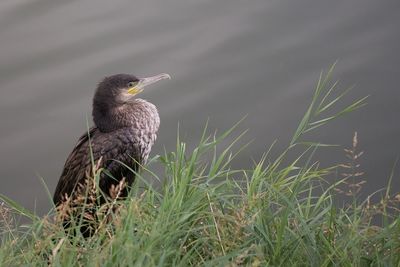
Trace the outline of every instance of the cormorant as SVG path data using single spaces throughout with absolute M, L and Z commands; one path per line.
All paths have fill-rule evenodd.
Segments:
M 127 74 L 119 74 L 107 77 L 99 83 L 93 99 L 93 108 L 92 115 L 95 126 L 81 136 L 75 147 L 67 159 L 55 191 L 53 199 L 56 206 L 62 203 L 65 196 L 72 197 L 78 184 L 85 185 L 86 174 L 92 169 L 92 155 L 95 163 L 100 162 L 100 167 L 106 170 L 101 172 L 99 186 L 105 195 L 109 195 L 109 189 L 114 185 L 118 185 L 119 181 L 124 178 L 128 187 L 132 184 L 135 178 L 135 174 L 128 170 L 124 165 L 128 166 L 136 172 L 142 164 L 146 163 L 152 146 L 155 140 L 160 121 L 157 109 L 153 104 L 135 96 L 142 91 L 145 86 L 152 84 L 163 79 L 171 79 L 168 74 L 163 73 L 152 77 L 142 78 Z M 124 197 L 128 193 L 127 189 L 122 192 Z

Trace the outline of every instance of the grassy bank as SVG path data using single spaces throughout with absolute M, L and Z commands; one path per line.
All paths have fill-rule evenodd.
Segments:
M 313 156 L 317 149 L 332 149 L 325 145 L 305 141 L 305 134 L 365 105 L 365 98 L 353 102 L 341 110 L 336 110 L 336 103 L 345 101 L 346 90 L 338 93 L 336 83 L 329 82 L 332 69 L 320 77 L 314 96 L 288 147 L 277 158 L 272 158 L 268 151 L 252 168 L 239 170 L 231 168 L 231 162 L 242 149 L 237 145 L 242 134 L 237 134 L 230 146 L 222 147 L 222 141 L 235 135 L 237 131 L 234 127 L 219 135 L 210 134 L 206 128 L 195 150 L 188 151 L 185 143 L 178 137 L 176 151 L 155 157 L 143 173 L 155 176 L 151 171 L 152 164 L 160 164 L 165 171 L 162 177 L 153 177 L 161 181 L 163 187 L 155 189 L 143 178 L 139 178 L 127 200 L 118 201 L 118 186 L 110 201 L 97 210 L 90 209 L 98 194 L 96 183 L 100 170 L 94 167 L 93 174 L 85 193 L 87 197 L 51 212 L 43 218 L 36 216 L 3 195 L 4 203 L 0 207 L 1 246 L 0 251 L 0 266 L 34 265 L 71 266 L 188 266 L 192 265 L 227 266 L 400 266 L 400 241 L 399 192 L 391 193 L 390 188 L 382 192 L 380 201 L 372 203 L 369 198 L 359 199 L 361 184 L 358 160 L 361 154 L 357 147 L 357 135 L 353 140 L 353 146 L 345 150 L 348 159 L 340 165 L 322 168 Z M 79 230 L 84 223 L 88 223 L 92 230 L 92 238 L 83 238 Z M 338 206 L 334 201 L 342 195 L 347 195 L 352 199 L 350 205 Z M 73 226 L 66 233 L 60 223 L 66 219 L 70 218 Z M 19 216 L 29 217 L 31 223 L 19 226 L 16 221 Z M 382 223 L 378 225 L 371 223 L 377 219 Z M 294 160 L 289 160 L 295 154 Z

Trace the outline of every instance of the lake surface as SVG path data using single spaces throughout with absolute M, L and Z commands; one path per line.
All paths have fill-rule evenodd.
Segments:
M 255 0 L 248 1 L 226 0 L 190 0 L 102 1 L 2 0 L 0 6 L 0 154 L 1 185 L 0 192 L 41 213 L 46 212 L 50 206 L 48 196 L 38 177 L 42 176 L 52 194 L 65 160 L 79 137 L 86 129 L 86 118 L 90 120 L 92 96 L 97 83 L 105 76 L 117 73 L 132 73 L 138 76 L 147 76 L 164 72 L 170 73 L 173 78 L 148 89 L 141 95 L 158 106 L 161 117 L 161 128 L 152 155 L 174 149 L 178 122 L 183 137 L 190 144 L 196 144 L 206 120 L 210 119 L 210 130 L 227 129 L 247 114 L 239 130 L 250 129 L 244 140 L 254 140 L 240 156 L 235 164 L 239 167 L 246 167 L 262 155 L 275 139 L 278 143 L 273 154 L 277 154 L 288 143 L 309 103 L 320 72 L 338 60 L 334 78 L 339 79 L 341 88 L 356 85 L 344 102 L 369 95 L 368 106 L 319 130 L 307 139 L 350 146 L 354 130 L 358 132 L 360 149 L 365 151 L 361 163 L 367 182 L 365 193 L 371 193 L 385 186 L 396 158 L 400 153 L 400 54 L 400 2 L 396 0 L 352 0 L 321 1 Z M 336 148 L 329 152 L 320 154 L 318 158 L 322 163 L 346 161 L 342 148 Z M 393 184 L 396 189 L 400 188 L 399 167 Z

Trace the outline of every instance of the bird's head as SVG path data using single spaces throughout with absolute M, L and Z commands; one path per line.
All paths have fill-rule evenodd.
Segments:
M 135 103 L 135 97 L 138 93 L 142 92 L 145 87 L 158 81 L 171 78 L 168 74 L 163 73 L 155 76 L 144 78 L 137 78 L 136 76 L 127 74 L 119 74 L 107 77 L 99 83 L 93 99 L 93 109 L 92 113 L 94 122 L 101 131 L 106 132 L 128 125 L 131 121 L 130 113 L 133 109 L 131 104 Z
M 150 77 L 144 78 L 137 78 L 136 76 L 128 74 L 118 74 L 110 76 L 105 78 L 100 82 L 98 86 L 95 94 L 94 101 L 100 103 L 107 103 L 113 105 L 120 105 L 130 101 L 138 94 L 143 91 L 144 88 L 149 85 L 164 79 L 170 79 L 170 75 L 163 73 L 158 75 Z

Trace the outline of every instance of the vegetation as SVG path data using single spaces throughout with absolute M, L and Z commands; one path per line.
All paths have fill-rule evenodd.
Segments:
M 361 200 L 359 192 L 363 182 L 358 159 L 362 154 L 357 147 L 357 135 L 354 136 L 352 147 L 344 151 L 349 158 L 342 164 L 324 168 L 313 157 L 317 149 L 332 149 L 327 145 L 303 141 L 306 134 L 335 119 L 364 105 L 366 98 L 362 98 L 335 113 L 335 104 L 345 96 L 347 90 L 342 93 L 336 91 L 337 83 L 330 83 L 333 66 L 325 75 L 321 74 L 314 96 L 289 145 L 279 156 L 273 159 L 268 151 L 252 168 L 244 170 L 232 169 L 231 162 L 243 148 L 238 144 L 242 134 L 235 136 L 236 126 L 220 135 L 210 134 L 206 128 L 197 147 L 190 152 L 178 136 L 176 151 L 152 158 L 150 164 L 161 164 L 166 173 L 159 177 L 147 168 L 141 174 L 147 173 L 160 180 L 161 185 L 158 189 L 148 183 L 146 178 L 140 178 L 132 189 L 130 198 L 121 201 L 118 196 L 124 185 L 123 181 L 112 190 L 111 198 L 100 208 L 96 208 L 99 194 L 97 183 L 101 169 L 94 167 L 87 184 L 80 189 L 84 197 L 67 200 L 65 204 L 42 218 L 28 211 L 7 197 L 1 196 L 4 203 L 0 206 L 0 266 L 34 265 L 69 266 L 189 266 L 193 265 L 220 266 L 400 266 L 400 219 L 399 212 L 400 194 L 391 194 L 390 186 L 380 194 L 380 201 L 372 204 L 371 197 Z M 351 199 L 350 205 L 338 205 L 336 201 L 342 195 L 348 195 Z M 15 222 L 21 216 L 30 218 L 30 222 L 24 226 Z M 230 145 L 221 148 L 223 139 L 233 140 Z M 84 237 L 81 233 L 84 226 L 90 233 L 90 237 Z M 71 227 L 66 231 L 61 225 L 68 220 Z

